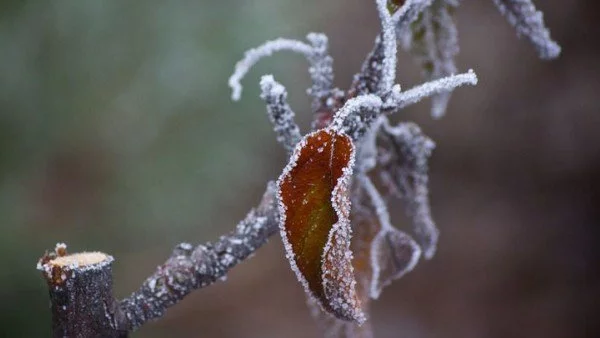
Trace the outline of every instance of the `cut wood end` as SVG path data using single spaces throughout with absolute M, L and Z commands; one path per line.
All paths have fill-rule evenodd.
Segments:
M 113 257 L 101 252 L 84 252 L 61 256 L 67 250 L 55 250 L 56 252 L 50 254 L 46 253 L 40 260 L 37 265 L 38 270 L 42 271 L 49 283 L 56 286 L 61 285 L 72 276 L 79 275 L 83 272 L 108 268 L 110 269 L 110 264 L 114 261 Z M 62 245 L 59 249 L 64 249 Z
M 101 252 L 82 252 L 63 256 L 50 260 L 47 264 L 60 267 L 64 267 L 77 268 L 90 266 L 96 264 L 102 263 L 104 261 L 108 260 L 112 261 L 112 257 L 105 254 Z

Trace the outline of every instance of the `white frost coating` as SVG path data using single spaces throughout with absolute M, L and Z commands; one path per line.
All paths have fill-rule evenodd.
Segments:
M 283 85 L 274 80 L 273 75 L 263 75 L 261 78 L 260 85 L 264 96 L 283 96 L 283 95 L 287 96 L 287 93 Z
M 377 299 L 385 286 L 390 284 L 393 280 L 401 277 L 412 270 L 418 262 L 421 255 L 421 249 L 411 236 L 393 227 L 390 222 L 389 214 L 384 200 L 370 179 L 365 174 L 358 177 L 361 184 L 367 193 L 374 208 L 380 223 L 381 228 L 371 243 L 371 252 L 370 257 L 371 263 L 372 275 L 369 292 L 371 298 Z M 384 276 L 384 269 L 387 265 L 391 270 Z
M 399 86 L 394 86 L 392 93 L 385 105 L 396 110 L 401 109 L 418 102 L 427 97 L 437 94 L 451 91 L 458 87 L 465 85 L 477 85 L 478 79 L 473 70 L 470 70 L 466 73 L 448 76 L 440 79 L 428 82 L 403 92 L 399 91 Z
M 367 94 L 358 96 L 347 101 L 335 114 L 331 124 L 331 128 L 339 132 L 342 132 L 350 136 L 353 140 L 357 140 L 364 132 L 366 127 L 365 120 L 372 118 L 379 113 L 383 102 L 379 96 L 372 94 Z M 361 114 L 366 111 L 373 115 L 369 117 L 361 117 Z
M 324 338 L 374 338 L 371 326 L 369 320 L 362 325 L 338 319 L 330 314 L 322 311 L 319 305 L 309 299 L 307 302 L 311 315 L 316 322 Z
M 256 48 L 248 50 L 245 54 L 244 58 L 237 63 L 234 72 L 229 79 L 228 83 L 232 90 L 232 99 L 235 101 L 240 100 L 242 88 L 240 81 L 250 69 L 255 64 L 264 57 L 272 55 L 275 51 L 288 50 L 304 55 L 307 59 L 310 65 L 309 71 L 312 81 L 312 85 L 308 92 L 313 98 L 313 108 L 318 107 L 320 100 L 328 96 L 332 89 L 333 81 L 333 61 L 332 57 L 328 55 L 328 39 L 324 34 L 318 33 L 309 33 L 306 38 L 310 43 L 310 45 L 301 41 L 281 38 L 267 42 Z
M 291 152 L 302 137 L 299 128 L 294 120 L 295 114 L 287 102 L 287 92 L 283 86 L 274 80 L 273 75 L 264 75 L 261 79 L 260 84 L 262 92 L 260 97 L 267 103 L 267 113 L 277 135 L 277 141 L 283 145 L 285 149 Z
M 402 42 L 410 28 L 410 26 L 418 17 L 420 13 L 432 4 L 433 0 L 407 0 L 400 9 L 396 11 L 392 17 L 392 19 L 396 27 L 396 32 L 397 38 Z
M 453 74 L 457 71 L 454 60 L 459 51 L 458 40 L 458 33 L 451 12 L 459 4 L 455 1 L 445 0 L 436 0 L 432 5 L 423 11 L 418 21 L 411 26 L 411 30 L 406 31 L 407 44 L 403 47 L 410 50 L 413 55 L 423 67 L 426 79 L 431 80 L 438 79 Z M 432 109 L 431 113 L 434 118 L 439 118 L 443 116 L 446 110 L 451 94 L 450 92 L 443 92 L 432 97 Z
M 349 163 L 343 170 L 343 175 L 338 179 L 332 193 L 331 202 L 339 221 L 331 228 L 322 256 L 322 278 L 325 295 L 331 307 L 344 318 L 354 320 L 361 326 L 366 319 L 356 293 L 356 283 L 352 261 L 353 255 L 350 249 L 352 234 L 352 228 L 349 220 L 351 204 L 348 191 L 352 177 L 352 169 L 354 165 L 354 148 L 353 146 Z
M 333 71 L 333 58 L 328 55 L 328 39 L 326 35 L 319 33 L 309 33 L 306 38 L 311 44 L 313 48 L 313 53 L 308 59 L 310 64 L 309 73 L 312 80 L 312 85 L 308 92 L 313 98 L 312 108 L 314 112 L 318 109 L 322 99 L 330 95 L 333 85 L 334 74 Z
M 381 114 L 372 124 L 363 136 L 362 140 L 358 144 L 356 170 L 358 174 L 367 173 L 376 166 L 377 150 L 377 146 L 376 141 L 379 130 L 383 122 L 387 121 L 387 117 Z
M 533 44 L 537 51 L 540 58 L 545 59 L 552 59 L 558 57 L 562 49 L 550 36 L 549 30 L 545 26 L 542 13 L 536 9 L 531 0 L 493 0 L 500 11 L 508 20 L 512 26 L 516 28 L 518 36 L 524 36 Z
M 280 233 L 288 261 L 297 278 L 304 288 L 306 293 L 310 299 L 324 309 L 324 305 L 315 296 L 310 289 L 308 282 L 299 269 L 295 261 L 295 256 L 285 228 L 286 214 L 287 209 L 283 201 L 281 194 L 281 189 L 277 188 L 277 195 Z M 327 238 L 331 238 L 333 233 L 338 233 L 343 234 L 347 227 L 350 227 L 349 220 L 350 202 L 345 203 L 340 200 L 335 202 L 334 207 L 339 221 L 333 226 Z M 283 183 L 283 181 L 295 167 L 300 156 L 302 148 L 306 146 L 307 139 L 313 136 L 322 130 L 319 130 L 308 134 L 297 144 L 287 165 L 276 182 L 279 188 Z M 352 143 L 349 165 L 344 169 L 343 174 L 337 181 L 332 194 L 332 204 L 337 193 L 341 193 L 341 189 L 346 189 L 352 174 L 352 169 L 355 159 L 355 149 Z M 335 294 L 330 291 L 324 293 L 330 295 L 328 298 L 331 307 L 340 311 L 351 304 L 351 301 L 346 302 L 339 299 L 340 298 L 331 299 Z M 349 238 L 347 250 L 343 250 L 343 255 L 348 258 L 348 263 L 351 273 L 353 270 L 351 263 L 352 254 L 349 249 Z M 364 321 L 364 315 L 359 309 L 357 313 L 353 313 L 355 320 L 359 322 Z M 355 282 L 349 281 L 352 288 L 351 295 L 355 294 L 354 288 Z M 330 133 L 338 133 L 338 131 L 330 128 L 324 130 Z M 345 232 L 346 236 L 351 236 L 351 227 L 349 231 Z M 324 249 L 323 258 L 328 250 L 327 245 Z M 330 245 L 329 240 L 327 244 Z
M 384 52 L 382 75 L 378 90 L 380 95 L 385 95 L 390 91 L 395 82 L 396 76 L 396 60 L 397 48 L 394 23 L 387 7 L 388 0 L 376 0 L 377 9 L 382 25 L 382 40 Z
M 228 83 L 232 90 L 232 100 L 236 101 L 240 99 L 242 90 L 241 80 L 254 64 L 255 64 L 262 58 L 269 56 L 278 51 L 287 50 L 301 54 L 306 56 L 307 58 L 311 56 L 313 52 L 313 47 L 301 41 L 296 40 L 279 38 L 279 39 L 268 41 L 259 47 L 246 51 L 243 59 L 236 64 L 234 72 L 229 79 Z
M 422 66 L 424 75 L 427 80 L 435 80 L 456 73 L 454 58 L 459 51 L 458 40 L 458 33 L 451 12 L 459 5 L 457 0 L 436 0 L 428 7 L 423 9 L 418 19 L 411 26 L 404 29 L 401 35 L 403 48 L 409 51 Z M 443 116 L 446 110 L 451 95 L 449 91 L 432 96 L 432 109 L 431 113 L 434 118 L 439 118 Z
M 388 211 L 385 202 L 370 179 L 366 175 L 362 175 L 358 177 L 361 184 L 364 188 L 368 195 L 372 205 L 380 222 L 382 230 L 386 231 L 393 228 L 391 224 Z
M 387 143 L 388 147 L 395 150 L 386 154 L 382 150 L 382 154 L 379 158 L 379 163 L 382 168 L 379 173 L 383 183 L 389 188 L 392 193 L 405 201 L 407 215 L 411 218 L 416 237 L 423 251 L 424 257 L 429 260 L 435 253 L 439 236 L 439 231 L 432 217 L 429 203 L 428 178 L 428 160 L 435 145 L 420 129 L 415 123 L 402 123 L 394 127 L 390 126 L 387 119 L 381 129 L 382 141 Z

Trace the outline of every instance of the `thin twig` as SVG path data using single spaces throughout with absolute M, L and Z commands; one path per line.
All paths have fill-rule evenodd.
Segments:
M 130 331 L 137 329 L 148 321 L 162 316 L 166 309 L 177 303 L 192 291 L 208 286 L 226 275 L 230 269 L 247 258 L 265 243 L 269 237 L 278 231 L 278 216 L 275 195 L 275 185 L 270 182 L 259 206 L 249 212 L 245 219 L 240 222 L 234 231 L 227 235 L 223 236 L 213 244 L 209 243 L 194 247 L 185 243 L 178 245 L 171 256 L 163 265 L 159 266 L 155 273 L 146 279 L 140 289 L 120 302 L 120 310 L 126 315 L 121 317 L 125 319 L 125 323 L 119 323 L 119 327 L 123 327 Z

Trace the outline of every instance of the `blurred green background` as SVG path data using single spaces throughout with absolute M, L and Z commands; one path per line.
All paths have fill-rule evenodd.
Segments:
M 327 32 L 335 62 L 337 86 L 346 88 L 369 50 L 379 26 L 372 1 L 225 0 L 221 1 L 5 1 L 0 2 L 0 255 L 4 257 L 0 277 L 0 337 L 48 337 L 51 327 L 47 289 L 34 264 L 42 253 L 59 241 L 68 243 L 70 251 L 100 250 L 114 255 L 115 294 L 124 298 L 167 257 L 173 246 L 182 241 L 197 243 L 212 240 L 230 229 L 257 203 L 267 180 L 278 177 L 286 156 L 275 140 L 258 94 L 259 75 L 272 72 L 286 86 L 304 132 L 310 121 L 306 64 L 300 56 L 278 55 L 261 63 L 246 77 L 242 102 L 232 103 L 226 81 L 244 50 L 279 36 L 301 38 L 311 31 Z M 600 9 L 595 1 L 538 2 L 555 38 L 563 45 L 563 55 L 555 62 L 538 61 L 532 47 L 518 38 L 490 1 L 465 1 L 457 13 L 461 45 L 458 69 L 475 68 L 481 80 L 477 87 L 457 90 L 445 118 L 434 122 L 428 115 L 428 102 L 409 108 L 395 119 L 417 121 L 438 144 L 431 163 L 432 207 L 442 233 L 438 255 L 387 289 L 373 307 L 373 323 L 377 337 L 593 337 L 599 332 L 600 276 L 598 269 L 600 216 L 597 203 L 600 193 L 600 107 L 599 28 L 592 16 Z M 255 257 L 235 268 L 225 281 L 192 294 L 160 320 L 145 326 L 133 337 L 312 337 L 318 334 L 306 308 L 303 292 L 285 261 L 279 238 L 274 238 Z M 420 82 L 419 70 L 407 54 L 401 52 L 398 79 L 405 89 Z M 400 205 L 392 207 L 396 225 L 405 227 Z

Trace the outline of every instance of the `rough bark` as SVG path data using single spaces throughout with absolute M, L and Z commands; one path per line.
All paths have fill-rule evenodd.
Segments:
M 128 332 L 117 329 L 116 316 L 119 312 L 112 294 L 112 257 L 101 252 L 90 252 L 66 255 L 65 245 L 57 245 L 56 253 L 49 255 L 44 255 L 38 267 L 42 272 L 48 284 L 51 305 L 53 337 L 126 337 Z
M 68 255 L 64 244 L 58 244 L 54 252 L 45 254 L 38 263 L 38 268 L 42 273 L 48 284 L 52 313 L 53 337 L 127 337 L 128 332 L 135 330 L 148 321 L 162 316 L 166 310 L 194 290 L 207 286 L 224 277 L 230 269 L 247 258 L 265 243 L 269 237 L 278 231 L 278 217 L 274 184 L 270 182 L 258 207 L 250 211 L 231 233 L 223 236 L 216 242 L 202 244 L 195 247 L 187 243 L 179 244 L 165 263 L 159 266 L 155 272 L 143 282 L 142 286 L 128 297 L 120 301 L 115 299 L 112 292 L 112 269 L 113 257 L 99 252 L 79 253 Z

